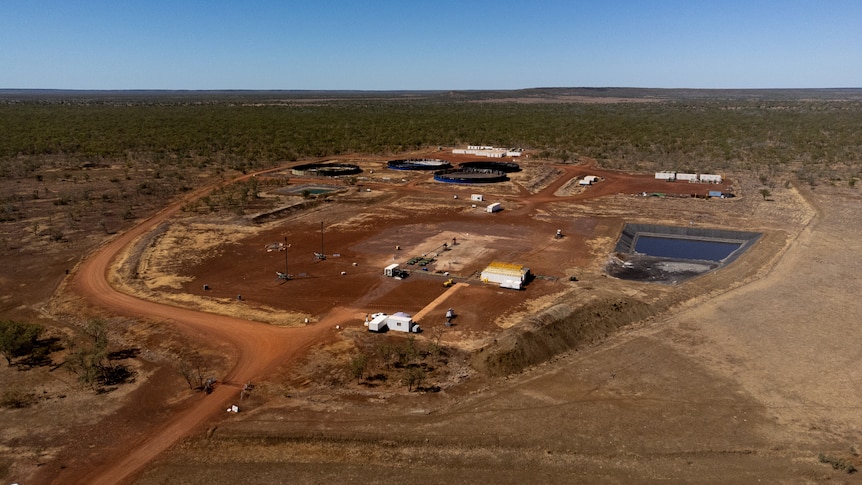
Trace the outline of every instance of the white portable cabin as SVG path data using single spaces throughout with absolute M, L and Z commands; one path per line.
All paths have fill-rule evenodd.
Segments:
M 722 176 L 715 174 L 699 174 L 699 180 L 704 183 L 711 183 L 720 184 L 722 181 Z
M 491 204 L 486 207 L 486 212 L 491 213 L 498 212 L 502 210 L 502 208 L 501 203 L 497 202 L 492 204 Z
M 484 200 L 484 198 L 482 194 L 472 194 L 471 197 L 471 201 L 478 201 L 480 202 Z
M 387 326 L 386 320 L 387 322 L 388 315 L 381 313 L 377 313 L 372 315 L 372 319 L 368 322 L 368 331 L 379 332 L 386 330 Z
M 499 284 L 501 288 L 521 289 L 529 273 L 529 269 L 517 264 L 494 262 L 483 270 L 480 277 L 483 282 Z
M 676 173 L 674 172 L 656 172 L 655 175 L 655 180 L 674 181 L 676 178 Z
M 394 272 L 399 269 L 399 264 L 395 263 L 393 263 L 384 268 L 384 275 L 388 277 L 392 277 L 394 276 Z
M 584 186 L 590 185 L 598 181 L 598 176 L 588 175 L 579 181 L 579 185 Z
M 419 326 L 413 321 L 410 315 L 402 312 L 398 312 L 389 316 L 385 320 L 386 325 L 390 330 L 408 333 L 412 332 L 417 334 L 420 330 Z
M 676 180 L 681 181 L 693 182 L 697 182 L 699 180 L 698 178 L 698 174 L 694 173 L 677 173 L 676 176 Z

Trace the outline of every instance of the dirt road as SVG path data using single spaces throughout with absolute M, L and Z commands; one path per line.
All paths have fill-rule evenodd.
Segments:
M 220 315 L 199 312 L 145 300 L 119 292 L 108 284 L 107 276 L 116 255 L 138 237 L 151 230 L 174 214 L 188 201 L 205 192 L 201 190 L 175 203 L 100 249 L 79 268 L 74 278 L 75 289 L 93 304 L 120 315 L 135 317 L 145 316 L 172 322 L 182 330 L 206 335 L 209 340 L 227 344 L 235 349 L 234 366 L 224 378 L 224 382 L 243 383 L 255 380 L 268 373 L 278 365 L 292 358 L 311 343 L 317 341 L 340 319 L 353 316 L 338 313 L 309 327 L 286 329 Z M 179 439 L 190 434 L 225 410 L 237 396 L 238 392 L 235 386 L 217 386 L 211 395 L 160 424 L 143 439 L 113 447 L 103 462 L 110 464 L 105 468 L 82 469 L 75 467 L 66 468 L 54 479 L 53 483 L 117 484 L 126 480 Z
M 314 325 L 301 328 L 280 328 L 222 315 L 211 314 L 141 299 L 118 291 L 109 284 L 107 276 L 117 255 L 138 238 L 167 220 L 186 203 L 206 192 L 207 188 L 198 191 L 177 202 L 101 248 L 79 268 L 74 277 L 75 289 L 93 304 L 116 314 L 137 317 L 141 316 L 170 322 L 185 332 L 203 335 L 214 344 L 224 344 L 233 349 L 230 356 L 234 366 L 222 380 L 236 384 L 258 380 L 298 355 L 312 344 L 319 341 L 336 325 L 356 317 L 349 309 L 335 307 Z M 91 469 L 72 467 L 65 469 L 54 479 L 54 483 L 118 483 L 127 481 L 141 471 L 144 466 L 181 438 L 200 431 L 204 425 L 209 424 L 237 398 L 238 389 L 231 386 L 220 386 L 211 394 L 155 425 L 153 430 L 112 448 L 100 461 L 106 465 L 83 464 Z M 523 189 L 519 198 L 530 210 L 538 204 L 561 200 L 552 194 L 565 183 L 587 170 L 604 178 L 604 190 L 593 190 L 576 198 L 598 197 L 609 191 L 616 193 L 622 187 L 609 182 L 626 176 L 614 172 L 598 170 L 594 167 L 572 166 L 563 168 L 555 180 L 539 193 L 526 198 Z M 435 191 L 424 187 L 402 187 L 399 192 L 421 193 Z

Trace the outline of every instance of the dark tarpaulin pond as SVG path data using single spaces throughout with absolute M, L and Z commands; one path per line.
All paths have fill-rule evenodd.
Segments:
M 715 261 L 722 261 L 742 246 L 742 242 L 729 242 L 654 236 L 641 235 L 636 239 L 635 252 L 651 256 L 667 258 Z

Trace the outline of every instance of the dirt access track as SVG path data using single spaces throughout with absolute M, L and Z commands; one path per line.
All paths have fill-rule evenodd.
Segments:
M 189 242 L 196 229 L 212 228 L 212 221 L 179 217 L 180 201 L 99 250 L 74 272 L 75 287 L 93 303 L 113 313 L 155 319 L 228 346 L 233 366 L 210 396 L 188 401 L 141 433 L 111 447 L 83 454 L 81 463 L 42 472 L 56 483 L 295 481 L 319 482 L 347 475 L 374 481 L 521 481 L 570 482 L 573 477 L 611 481 L 641 479 L 724 480 L 731 477 L 816 480 L 842 476 L 817 461 L 818 453 L 853 459 L 859 428 L 859 353 L 851 344 L 861 331 L 848 323 L 858 321 L 858 284 L 837 284 L 835 278 L 860 265 L 858 251 L 849 251 L 841 264 L 830 262 L 841 241 L 861 226 L 846 224 L 857 215 L 858 196 L 842 192 L 809 194 L 807 202 L 793 187 L 776 191 L 771 202 L 752 197 L 723 200 L 642 197 L 640 192 L 689 193 L 693 187 L 600 170 L 590 165 L 551 165 L 533 161 L 507 183 L 480 189 L 436 184 L 427 175 L 385 172 L 382 161 L 366 161 L 367 178 L 326 202 L 246 230 L 240 222 L 223 241 L 200 248 Z M 459 309 L 458 325 L 445 337 L 452 347 L 491 353 L 533 315 L 562 302 L 574 307 L 621 297 L 665 310 L 649 318 L 566 353 L 518 375 L 501 379 L 475 374 L 435 394 L 395 393 L 344 398 L 317 386 L 272 393 L 259 405 L 228 419 L 223 409 L 236 402 L 239 384 L 251 381 L 277 384 L 310 349 L 337 342 L 349 332 L 362 332 L 362 316 L 375 310 L 421 312 L 426 329 L 441 324 L 446 306 Z M 726 269 L 675 287 L 624 282 L 606 278 L 601 270 L 624 222 L 679 223 L 763 231 L 765 236 L 753 250 Z M 540 276 L 522 292 L 509 292 L 479 283 L 474 274 L 494 259 L 524 264 Z M 418 270 L 402 282 L 382 277 L 383 266 L 440 249 L 451 244 L 426 271 Z M 121 278 L 132 248 L 143 243 L 156 249 L 142 253 L 137 278 Z M 505 208 L 491 215 L 468 200 L 477 191 Z M 790 316 L 821 312 L 828 299 L 828 323 Z M 571 181 L 587 174 L 604 180 L 583 190 Z M 734 188 L 739 195 L 756 193 L 755 186 L 741 179 Z M 266 252 L 267 245 L 288 239 L 288 252 Z M 465 285 L 444 289 L 444 271 Z M 274 274 L 286 266 L 293 279 L 279 282 Z M 825 291 L 828 296 L 812 301 L 804 296 Z M 328 255 L 326 261 L 312 257 L 318 250 Z M 825 337 L 822 327 L 843 338 Z M 830 207 L 818 215 L 811 207 Z

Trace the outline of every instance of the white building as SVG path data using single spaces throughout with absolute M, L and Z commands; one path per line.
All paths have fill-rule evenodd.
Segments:
M 521 289 L 525 281 L 529 274 L 529 269 L 517 264 L 493 262 L 481 272 L 481 280 L 486 283 L 497 283 L 501 288 Z
M 599 180 L 597 176 L 589 175 L 588 175 L 579 181 L 579 185 L 584 186 L 591 185 Z
M 478 201 L 480 202 L 484 200 L 484 198 L 482 194 L 472 194 L 471 197 L 471 201 Z
M 699 180 L 704 183 L 713 183 L 717 184 L 722 183 L 722 176 L 715 174 L 699 174 Z
M 489 146 L 469 145 L 467 149 L 453 149 L 452 154 L 467 154 L 492 158 L 515 157 L 520 157 L 523 152 L 519 149 L 508 149 Z
M 502 210 L 502 208 L 501 203 L 497 202 L 492 204 L 491 204 L 486 207 L 486 212 L 491 213 L 498 212 Z
M 677 173 L 676 176 L 676 180 L 681 181 L 693 182 L 697 182 L 699 180 L 698 178 L 698 174 L 694 173 Z
M 399 331 L 407 333 L 411 332 L 416 333 L 420 332 L 420 328 L 412 319 L 410 315 L 402 312 L 398 312 L 387 317 L 386 324 L 389 329 L 395 331 Z
M 676 178 L 676 173 L 674 172 L 656 172 L 655 175 L 655 180 L 674 181 Z
M 366 316 L 366 325 L 369 331 L 378 332 L 382 332 L 388 330 L 399 331 L 407 333 L 417 333 L 421 332 L 421 328 L 412 319 L 410 315 L 402 312 L 398 312 L 392 315 L 388 315 L 383 313 L 374 313 L 370 321 Z

